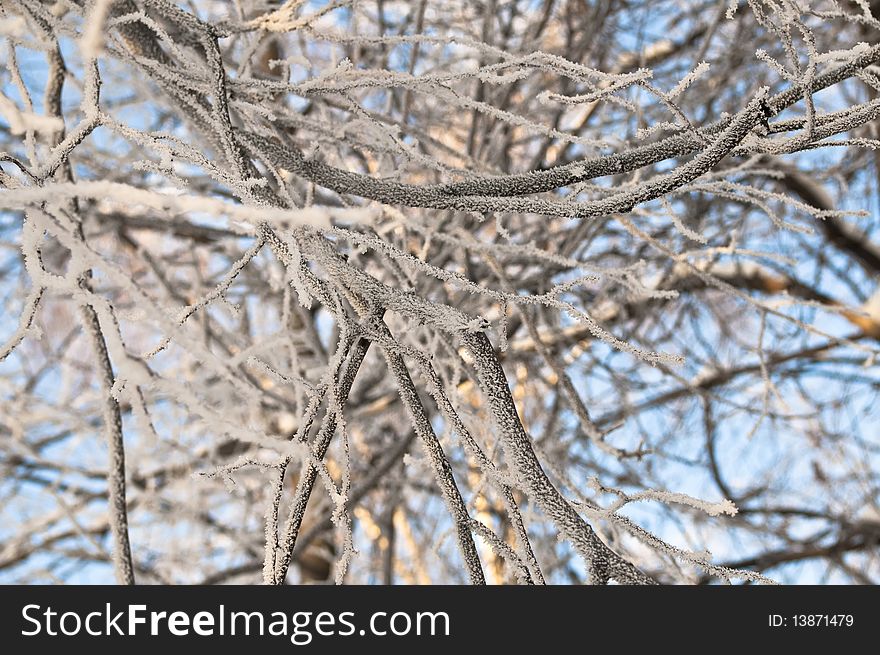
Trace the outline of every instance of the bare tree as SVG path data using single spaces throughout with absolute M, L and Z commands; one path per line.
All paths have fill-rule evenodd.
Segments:
M 121 583 L 227 582 L 542 583 L 873 582 L 880 580 L 877 395 L 880 310 L 879 4 L 873 0 L 696 0 L 547 0 L 339 1 L 1 0 L 0 207 L 2 317 L 0 321 L 0 580 L 117 580 Z

